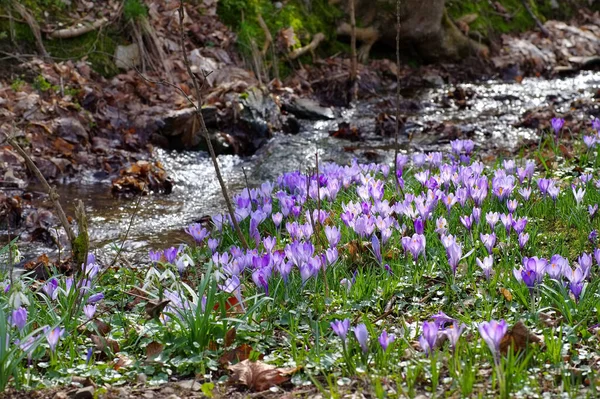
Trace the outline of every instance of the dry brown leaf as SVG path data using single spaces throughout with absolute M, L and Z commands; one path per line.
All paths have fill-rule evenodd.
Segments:
M 500 288 L 500 292 L 506 300 L 510 302 L 511 301 L 513 300 L 513 296 L 512 294 L 508 289 L 504 288 Z
M 538 336 L 534 334 L 526 327 L 522 321 L 518 321 L 506 334 L 503 338 L 500 343 L 500 349 L 502 353 L 507 354 L 508 348 L 512 346 L 516 352 L 527 349 L 528 345 L 532 343 L 538 343 L 542 341 Z
M 155 358 L 163 352 L 164 346 L 156 341 L 153 341 L 147 345 L 146 348 L 146 355 L 148 359 L 152 359 Z
M 96 349 L 105 352 L 109 350 L 113 353 L 117 353 L 120 349 L 117 341 L 107 338 L 96 335 L 91 335 L 90 338 L 96 347 Z
M 234 328 L 230 328 L 232 329 L 228 330 L 225 336 L 224 341 L 224 346 L 227 347 L 231 346 L 234 342 L 236 338 L 236 329 Z
M 220 364 L 225 365 L 232 363 L 238 363 L 245 360 L 249 359 L 250 354 L 254 348 L 247 344 L 243 344 L 233 349 L 225 352 L 224 352 L 222 356 L 220 357 L 219 362 Z M 261 354 L 258 359 L 261 360 L 265 357 Z
M 145 306 L 145 310 L 147 314 L 149 319 L 158 319 L 160 315 L 170 301 L 171 300 L 166 300 L 159 302 L 149 301 Z
M 94 323 L 95 329 L 101 337 L 102 336 L 106 336 L 111 330 L 111 326 L 101 320 L 95 319 L 93 323 Z
M 126 356 L 122 354 L 118 354 L 115 360 L 113 365 L 113 369 L 118 371 L 121 368 L 125 368 L 133 364 L 134 362 L 133 360 Z
M 278 368 L 260 361 L 253 362 L 245 360 L 237 364 L 229 367 L 229 369 L 232 373 L 230 379 L 231 384 L 240 384 L 245 385 L 252 390 L 259 392 L 266 390 L 272 387 L 283 383 L 289 380 L 291 375 L 299 370 L 299 368 Z

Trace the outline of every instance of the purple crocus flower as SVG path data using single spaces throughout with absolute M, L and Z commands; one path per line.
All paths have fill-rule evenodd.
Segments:
M 583 187 L 582 189 L 581 187 L 576 190 L 576 186 L 573 185 L 572 187 L 572 191 L 578 207 L 582 202 L 585 195 L 586 191 Z
M 98 294 L 94 294 L 89 297 L 87 303 L 89 304 L 93 304 L 102 300 L 104 297 L 103 293 L 96 293 Z
M 415 233 L 418 234 L 423 234 L 424 232 L 424 225 L 423 221 L 420 217 L 414 220 L 414 225 Z
M 584 135 L 583 140 L 584 143 L 588 149 L 591 149 L 595 147 L 597 143 L 597 138 L 596 136 L 592 136 Z
M 425 235 L 415 234 L 411 237 L 402 237 L 402 244 L 405 251 L 411 253 L 413 257 L 414 261 L 416 261 L 419 255 L 425 251 L 426 242 Z
M 549 262 L 546 267 L 546 273 L 553 279 L 559 279 L 563 275 L 563 271 L 569 268 L 568 261 L 560 255 L 556 254 L 551 257 Z
M 581 293 L 583 289 L 586 276 L 585 271 L 579 266 L 573 270 L 569 268 L 563 271 L 565 277 L 569 282 L 569 288 L 575 299 L 577 301 L 579 300 Z
M 521 232 L 518 237 L 518 241 L 520 249 L 523 249 L 527 243 L 529 239 L 529 234 L 527 233 Z
M 521 187 L 518 192 L 522 197 L 524 201 L 529 201 L 529 199 L 532 193 L 532 189 L 529 187 Z
M 489 281 L 491 277 L 492 270 L 493 264 L 493 257 L 494 256 L 490 255 L 486 257 L 485 257 L 482 262 L 478 257 L 476 260 L 477 265 L 481 268 L 484 274 L 485 278 Z
M 535 284 L 537 279 L 537 274 L 534 270 L 528 269 L 523 269 L 525 270 L 521 270 L 521 279 L 525 284 L 528 288 L 532 288 Z
M 486 221 L 490 227 L 490 228 L 493 232 L 495 226 L 498 222 L 500 217 L 498 212 L 490 212 L 486 213 Z
M 445 324 L 450 324 L 455 322 L 455 319 L 449 316 L 442 311 L 440 311 L 440 312 L 432 316 L 431 317 L 431 318 L 438 328 L 443 328 L 447 325 Z
M 219 240 L 215 238 L 209 238 L 207 242 L 207 244 L 211 252 L 212 253 L 214 254 L 218 248 L 219 244 Z
M 354 333 L 357 340 L 362 350 L 365 355 L 368 351 L 368 341 L 369 335 L 365 324 L 363 323 L 357 325 L 354 329 Z
M 588 236 L 588 239 L 592 245 L 595 245 L 598 239 L 598 231 L 595 229 L 593 229 Z
M 275 224 L 276 228 L 279 228 L 283 219 L 283 214 L 279 212 L 278 212 L 272 215 L 272 217 L 273 223 Z
M 513 222 L 513 218 L 511 214 L 501 214 L 500 217 L 500 219 L 505 228 L 507 236 L 509 235 L 512 227 Z
M 339 228 L 335 226 L 325 226 L 324 230 L 325 232 L 326 237 L 330 247 L 334 247 L 337 246 L 341 238 L 341 233 Z
M 93 318 L 96 311 L 96 305 L 94 304 L 89 304 L 84 306 L 83 311 L 88 320 Z
M 57 279 L 53 278 L 52 278 L 43 286 L 42 290 L 51 300 L 55 300 L 57 297 L 58 293 L 57 289 L 58 287 L 58 283 Z
M 434 351 L 438 336 L 438 327 L 436 323 L 432 322 L 423 322 L 423 332 L 419 339 L 420 345 L 424 352 L 428 355 Z
M 382 258 L 381 247 L 380 242 L 376 234 L 373 234 L 371 242 L 373 251 L 379 265 L 383 264 L 382 263 Z
M 27 322 L 27 310 L 23 307 L 19 307 L 19 308 L 13 311 L 11 316 L 10 323 L 14 326 L 20 331 L 24 328 Z
M 499 322 L 494 320 L 489 321 L 491 322 L 484 322 L 480 323 L 478 327 L 480 334 L 488 346 L 493 355 L 497 364 L 499 361 L 500 347 L 500 343 L 502 339 L 506 333 L 508 329 L 507 323 L 503 320 Z
M 516 233 L 518 234 L 522 233 L 525 229 L 528 222 L 528 219 L 525 217 L 522 218 L 514 219 L 512 223 L 512 226 Z
M 149 253 L 150 262 L 155 263 L 159 262 L 163 254 L 163 251 L 156 251 L 150 250 Z
M 462 223 L 467 230 L 468 231 L 470 231 L 472 227 L 473 222 L 473 218 L 472 215 L 461 215 L 460 218 L 461 223 Z
M 551 125 L 556 135 L 558 135 L 558 134 L 564 125 L 565 121 L 563 118 L 553 118 L 551 121 Z
M 195 223 L 190 225 L 185 230 L 186 233 L 193 237 L 196 242 L 197 243 L 201 243 L 210 235 L 209 231 L 200 224 L 199 223 Z
M 584 253 L 578 258 L 578 262 L 581 268 L 584 273 L 584 277 L 587 278 L 589 275 L 593 262 L 592 256 L 586 253 Z
M 43 330 L 45 330 L 45 335 L 47 339 L 47 341 L 50 347 L 51 352 L 54 352 L 57 345 L 60 339 L 64 333 L 64 329 L 57 327 L 51 330 L 49 329 L 51 328 L 47 327 Z
M 463 331 L 465 330 L 466 326 L 465 324 L 454 321 L 452 325 L 443 331 L 449 341 L 451 348 L 455 349 L 459 339 Z
M 590 216 L 590 219 L 593 220 L 598 210 L 598 204 L 593 204 L 595 205 L 589 205 L 588 208 L 588 212 Z
M 495 233 L 488 234 L 484 234 L 480 233 L 480 238 L 484 246 L 487 250 L 488 254 L 492 254 L 492 252 L 496 242 L 496 237 Z
M 388 346 L 395 341 L 395 335 L 393 334 L 389 334 L 389 336 L 385 330 L 384 330 L 379 337 L 379 342 L 384 352 L 387 351 Z
M 178 248 L 172 247 L 169 248 L 164 250 L 164 255 L 167 262 L 170 263 L 174 264 L 174 262 L 176 259 L 179 251 Z
M 600 118 L 594 118 L 592 121 L 592 128 L 598 132 L 599 134 L 600 132 Z
M 453 241 L 446 249 L 448 260 L 454 274 L 455 274 L 459 263 L 462 257 L 462 246 L 455 241 Z
M 350 321 L 349 319 L 345 319 L 341 321 L 339 320 L 334 320 L 334 321 L 330 323 L 332 329 L 336 335 L 337 335 L 345 342 L 350 325 Z

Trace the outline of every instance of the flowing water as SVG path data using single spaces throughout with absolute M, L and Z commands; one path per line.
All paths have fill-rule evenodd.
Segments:
M 108 262 L 128 229 L 130 230 L 122 248 L 132 262 L 144 260 L 149 248 L 162 248 L 190 240 L 183 233 L 184 226 L 204 216 L 222 212 L 225 207 L 210 159 L 205 153 L 191 152 L 170 152 L 158 149 L 153 156 L 163 164 L 176 185 L 171 195 L 150 195 L 138 201 L 113 198 L 108 188 L 109 182 L 100 182 L 90 179 L 59 187 L 61 196 L 71 207 L 74 200 L 82 198 L 88 211 L 92 245 Z M 420 134 L 424 126 L 436 122 L 448 122 L 472 133 L 472 137 L 481 151 L 489 153 L 501 148 L 512 150 L 523 140 L 537 137 L 534 130 L 513 127 L 524 111 L 548 104 L 551 98 L 558 112 L 568 110 L 573 100 L 593 96 L 600 88 L 600 73 L 585 72 L 573 77 L 553 80 L 525 79 L 521 83 L 494 81 L 460 85 L 464 90 L 474 92 L 467 109 L 444 106 L 440 100 L 455 88 L 447 86 L 434 89 L 424 89 L 411 93 L 411 99 L 420 105 L 420 110 L 408 114 L 407 131 L 412 132 L 413 140 L 409 146 L 406 134 L 401 136 L 400 145 L 402 151 L 422 151 L 448 148 L 449 144 L 430 133 Z M 245 170 L 249 186 L 275 178 L 286 171 L 314 167 L 316 151 L 320 162 L 332 161 L 345 164 L 355 157 L 363 163 L 375 159 L 379 162 L 391 162 L 393 158 L 393 139 L 379 137 L 374 134 L 375 118 L 379 112 L 395 113 L 385 98 L 359 104 L 356 108 L 336 110 L 337 119 L 332 121 L 304 122 L 300 133 L 296 135 L 277 134 L 253 156 L 246 158 L 234 156 L 219 156 L 221 171 L 231 193 L 240 192 L 246 185 Z M 358 127 L 366 138 L 364 142 L 354 143 L 330 137 L 328 131 L 337 130 L 338 123 L 344 121 Z M 47 248 L 37 247 L 27 254 L 31 257 L 36 252 L 45 252 Z M 383 103 L 387 103 L 388 109 L 381 108 Z M 355 151 L 349 151 L 348 147 L 359 148 Z M 28 245 L 23 248 L 29 250 L 32 246 Z

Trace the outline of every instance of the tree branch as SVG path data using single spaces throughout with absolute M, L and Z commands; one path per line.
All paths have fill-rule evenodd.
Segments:
M 185 47 L 184 24 L 184 18 L 185 14 L 184 7 L 184 1 L 181 0 L 179 6 L 180 38 L 180 45 L 183 56 L 184 64 L 192 82 L 196 95 L 198 104 L 191 103 L 195 108 L 197 117 L 200 123 L 201 131 L 204 136 L 215 171 L 232 223 L 240 241 L 244 248 L 247 249 L 248 245 L 235 216 L 234 210 L 224 181 L 222 177 L 218 163 L 201 110 L 203 99 L 199 85 L 195 76 L 192 71 Z M 204 81 L 207 76 L 203 76 Z

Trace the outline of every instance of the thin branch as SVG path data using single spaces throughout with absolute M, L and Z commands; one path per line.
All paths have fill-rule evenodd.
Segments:
M 46 50 L 43 43 L 40 28 L 38 24 L 35 19 L 27 9 L 27 8 L 18 1 L 14 0 L 11 3 L 15 9 L 28 24 L 35 38 L 36 45 L 38 48 L 38 50 L 44 58 L 49 58 L 49 55 Z
M 135 218 L 139 210 L 141 202 L 142 196 L 140 193 L 134 209 L 131 215 L 127 230 L 121 242 L 121 244 L 113 260 L 108 268 L 112 268 L 118 260 L 121 254 L 124 247 L 125 242 L 128 237 Z M 143 192 L 145 188 L 143 186 L 142 191 Z
M 290 52 L 286 57 L 290 60 L 294 60 L 307 53 L 307 52 L 311 52 L 315 50 L 321 42 L 325 39 L 325 35 L 320 32 L 313 36 L 312 41 L 307 45 L 296 49 Z
M 263 31 L 265 35 L 265 42 L 263 46 L 262 52 L 261 52 L 263 57 L 266 56 L 267 51 L 272 43 L 273 39 L 268 27 L 263 18 L 261 14 L 259 13 L 257 17 L 259 25 Z
M 394 154 L 394 180 L 396 184 L 396 188 L 399 189 L 399 183 L 397 173 L 398 150 L 398 139 L 400 127 L 400 95 L 401 97 L 400 88 L 400 19 L 400 8 L 401 0 L 397 0 L 396 5 L 396 66 L 397 64 L 396 73 L 396 122 L 395 131 Z
M 535 22 L 536 24 L 540 29 L 542 33 L 545 37 L 550 37 L 550 33 L 535 14 L 531 8 L 529 4 L 528 0 L 522 0 L 522 2 L 524 6 L 528 13 Z
M 65 213 L 59 201 L 60 197 L 56 191 L 55 188 L 51 187 L 41 172 L 27 153 L 13 138 L 9 137 L 7 133 L 4 133 L 8 142 L 24 159 L 28 167 L 37 178 L 48 195 L 57 213 L 57 215 L 72 245 L 75 241 L 76 237 L 73 231 Z
M 93 22 L 93 23 L 80 26 L 72 26 L 68 28 L 57 30 L 49 34 L 50 39 L 68 39 L 77 37 L 93 31 L 101 27 L 109 21 L 105 18 L 100 19 Z
M 201 110 L 201 106 L 203 99 L 199 85 L 195 76 L 192 71 L 185 47 L 184 30 L 184 1 L 181 0 L 179 7 L 180 37 L 180 45 L 183 56 L 184 64 L 192 81 L 198 103 L 195 107 L 197 118 L 199 119 L 201 130 L 205 138 L 218 181 L 220 185 L 222 192 L 233 226 L 243 247 L 247 249 L 248 245 L 235 216 L 234 210 L 224 181 L 222 177 L 214 149 L 211 142 L 209 135 Z M 202 77 L 205 81 L 206 76 Z
M 350 79 L 351 83 L 352 99 L 354 102 L 357 98 L 357 71 L 358 67 L 357 62 L 356 39 L 356 27 L 355 4 L 355 0 L 350 0 L 350 12 L 351 34 L 351 66 Z

